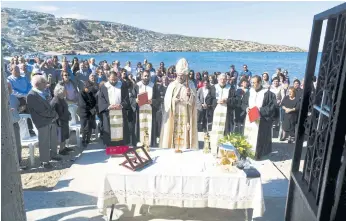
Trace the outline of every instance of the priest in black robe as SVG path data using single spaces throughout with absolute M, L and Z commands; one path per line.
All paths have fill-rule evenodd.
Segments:
M 226 135 L 232 132 L 233 131 L 234 119 L 234 112 L 236 105 L 236 90 L 231 85 L 226 83 L 226 75 L 221 73 L 218 77 L 218 84 L 215 85 L 211 87 L 211 91 L 212 105 L 214 110 L 213 123 L 214 126 L 214 120 L 217 120 L 216 116 L 218 112 L 216 108 L 219 106 L 221 107 L 225 107 L 225 112 L 223 112 L 220 108 L 220 113 L 225 115 L 223 122 L 225 122 L 224 131 L 224 135 Z M 213 131 L 217 128 L 212 128 Z
M 136 123 L 136 136 L 138 141 L 144 144 L 144 137 L 146 130 L 149 135 L 149 147 L 157 147 L 158 145 L 156 140 L 157 136 L 156 119 L 156 113 L 159 107 L 159 101 L 160 95 L 158 91 L 158 85 L 150 80 L 150 72 L 146 70 L 141 74 L 141 80 L 134 87 L 134 94 L 137 96 L 142 93 L 148 93 L 148 102 L 140 107 L 139 107 L 137 103 L 136 114 L 137 118 Z M 138 98 L 137 101 L 138 104 Z
M 245 94 L 243 99 L 242 108 L 246 110 L 247 114 L 245 121 L 244 135 L 247 139 L 247 140 L 251 145 L 255 155 L 255 159 L 260 159 L 261 157 L 271 153 L 272 149 L 272 126 L 275 113 L 276 103 L 276 97 L 274 93 L 267 89 L 264 89 L 261 84 L 261 77 L 256 75 L 251 79 L 252 83 L 252 88 Z M 249 118 L 249 110 L 255 107 L 259 108 L 260 118 L 252 123 L 250 123 Z
M 109 77 L 108 82 L 101 86 L 99 90 L 98 103 L 99 112 L 102 116 L 103 124 L 103 143 L 107 146 L 114 146 L 125 145 L 129 144 L 129 133 L 128 126 L 127 111 L 130 107 L 129 95 L 127 86 L 120 81 L 117 76 L 117 72 L 111 71 Z
M 164 76 L 162 78 L 162 83 L 157 85 L 157 90 L 159 94 L 158 103 L 158 108 L 156 114 L 156 137 L 155 139 L 159 138 L 162 124 L 162 117 L 164 109 L 164 99 L 169 82 L 169 81 L 168 77 Z
M 135 133 L 137 123 L 136 125 L 136 117 L 137 119 L 136 112 L 137 106 L 136 97 L 137 99 L 134 89 L 136 83 L 129 80 L 127 83 L 128 91 L 129 95 L 130 107 L 127 111 L 128 123 L 130 139 L 130 143 L 132 146 L 136 146 L 138 141 L 137 137 Z

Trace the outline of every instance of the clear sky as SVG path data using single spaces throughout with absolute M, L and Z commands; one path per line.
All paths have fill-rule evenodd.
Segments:
M 310 38 L 313 16 L 316 14 L 340 4 L 343 2 L 270 2 L 104 2 L 100 1 L 82 2 L 56 2 L 52 1 L 46 2 L 17 2 L 1 1 L 1 7 L 19 8 L 50 13 L 58 17 L 68 17 L 117 22 L 163 33 L 178 34 L 200 37 L 210 37 L 253 41 L 270 44 L 280 44 L 300 47 L 304 49 L 308 49 Z

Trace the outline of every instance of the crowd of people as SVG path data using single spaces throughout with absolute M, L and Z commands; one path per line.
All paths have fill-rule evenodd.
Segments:
M 253 75 L 246 64 L 240 74 L 232 64 L 229 71 L 225 73 L 218 72 L 210 73 L 206 71 L 200 72 L 195 72 L 186 68 L 182 71 L 177 70 L 177 66 L 173 65 L 166 68 L 164 62 L 155 70 L 152 64 L 145 59 L 143 64 L 139 61 L 134 69 L 129 60 L 122 68 L 119 61 L 108 62 L 103 60 L 97 65 L 94 58 L 82 61 L 76 57 L 70 62 L 63 56 L 61 63 L 56 55 L 44 60 L 37 57 L 31 61 L 16 55 L 11 61 L 6 70 L 8 77 L 8 88 L 10 95 L 10 105 L 13 119 L 19 163 L 21 159 L 20 130 L 18 123 L 20 119 L 20 113 L 28 113 L 32 116 L 28 121 L 28 127 L 32 136 L 38 135 L 39 143 L 40 160 L 44 168 L 51 168 L 50 160 L 61 160 L 60 155 L 64 155 L 73 150 L 65 146 L 65 142 L 69 137 L 69 122 L 72 118 L 67 106 L 73 104 L 78 105 L 78 114 L 80 118 L 82 138 L 82 143 L 85 148 L 90 142 L 93 128 L 99 127 L 100 137 L 105 145 L 116 145 L 121 143 L 135 145 L 144 139 L 145 133 L 149 133 L 150 141 L 150 146 L 158 146 L 166 137 L 161 137 L 164 127 L 167 98 L 166 94 L 168 86 L 179 82 L 182 86 L 185 78 L 189 79 L 186 91 L 189 100 L 194 92 L 197 117 L 196 126 L 199 131 L 211 131 L 219 128 L 222 134 L 234 132 L 246 134 L 246 115 L 249 110 L 253 88 L 257 92 L 263 89 L 264 98 L 268 97 L 268 104 L 262 101 L 264 105 L 271 105 L 268 117 L 275 120 L 270 123 L 270 128 L 281 129 L 280 140 L 294 143 L 294 137 L 302 91 L 301 82 L 296 78 L 293 83 L 290 87 L 290 79 L 286 70 L 279 69 L 270 77 L 267 71 L 260 76 Z M 147 91 L 149 99 L 147 104 L 138 106 L 138 95 Z M 37 135 L 33 129 L 34 124 L 38 131 Z M 226 88 L 227 95 L 221 95 Z M 217 126 L 224 122 L 222 129 Z M 272 106 L 271 98 L 276 100 Z M 168 90 L 171 95 L 175 92 Z M 192 101 L 185 101 L 192 105 Z M 96 119 L 100 122 L 97 126 Z

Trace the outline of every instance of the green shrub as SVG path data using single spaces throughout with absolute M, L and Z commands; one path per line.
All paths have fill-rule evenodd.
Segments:
M 230 143 L 235 147 L 241 156 L 241 157 L 245 158 L 248 157 L 252 159 L 254 159 L 254 153 L 252 150 L 252 146 L 248 143 L 246 139 L 243 135 L 235 133 L 231 133 L 231 134 L 225 136 L 218 141 L 220 143 L 218 144 Z

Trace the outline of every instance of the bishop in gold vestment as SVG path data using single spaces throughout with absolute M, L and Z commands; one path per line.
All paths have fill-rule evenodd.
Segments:
M 170 83 L 165 94 L 163 115 L 159 146 L 160 148 L 191 149 L 198 149 L 197 115 L 196 96 L 196 89 L 193 82 L 189 81 L 187 86 L 187 75 L 189 71 L 187 62 L 184 58 L 179 60 L 176 66 L 177 78 L 174 82 Z

